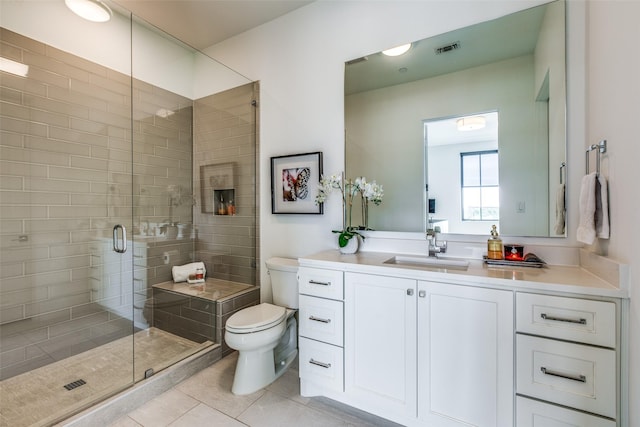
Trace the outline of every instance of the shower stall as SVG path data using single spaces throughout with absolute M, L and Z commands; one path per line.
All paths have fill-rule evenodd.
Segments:
M 0 9 L 0 426 L 50 425 L 91 406 L 196 353 L 221 346 L 225 301 L 234 299 L 233 307 L 256 303 L 259 298 L 256 241 L 257 219 L 257 84 L 110 3 L 114 15 L 108 23 L 86 22 L 69 11 L 62 0 L 42 2 L 2 1 Z M 194 286 L 172 283 L 172 267 L 196 261 L 205 262 L 208 283 Z

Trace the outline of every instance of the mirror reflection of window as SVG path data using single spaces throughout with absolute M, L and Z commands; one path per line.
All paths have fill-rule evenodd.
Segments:
M 463 221 L 480 221 L 499 220 L 499 173 L 498 150 L 490 150 L 492 151 L 470 152 L 460 153 L 461 175 L 461 209 Z
M 447 220 L 450 232 L 459 233 L 479 234 L 486 230 L 488 225 L 484 221 L 499 222 L 499 179 L 498 170 L 499 156 L 498 152 L 499 142 L 498 130 L 499 126 L 499 113 L 495 111 L 485 111 L 469 115 L 430 119 L 424 121 L 425 150 L 427 170 L 428 197 L 438 200 L 437 218 Z M 461 159 L 462 154 L 467 154 L 466 171 L 463 176 L 464 169 Z M 478 153 L 494 153 L 490 156 L 471 156 Z M 488 162 L 494 162 L 496 167 L 489 167 Z

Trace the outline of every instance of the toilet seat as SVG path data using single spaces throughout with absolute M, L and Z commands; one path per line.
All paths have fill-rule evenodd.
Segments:
M 263 303 L 258 305 L 246 308 L 232 315 L 227 321 L 225 327 L 226 331 L 239 334 L 244 334 L 257 332 L 268 329 L 281 322 L 287 317 L 287 313 L 286 308 L 267 303 Z

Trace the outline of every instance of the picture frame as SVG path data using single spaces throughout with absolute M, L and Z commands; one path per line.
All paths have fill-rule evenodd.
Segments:
M 201 213 L 208 213 L 219 214 L 221 207 L 218 205 L 225 200 L 233 202 L 234 184 L 234 162 L 224 163 L 204 165 L 200 167 Z M 225 199 L 221 200 L 222 195 Z
M 323 214 L 323 204 L 316 204 L 315 200 L 319 191 L 318 187 L 322 174 L 322 152 L 313 152 L 308 153 L 271 157 L 271 188 L 272 214 Z

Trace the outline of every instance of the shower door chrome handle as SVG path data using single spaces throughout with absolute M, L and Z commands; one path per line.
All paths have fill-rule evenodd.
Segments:
M 127 249 L 127 245 L 126 228 L 120 224 L 116 224 L 113 229 L 113 250 L 118 253 L 125 253 Z M 121 234 L 121 238 L 119 238 L 119 234 Z M 121 244 L 119 246 L 119 239 Z

